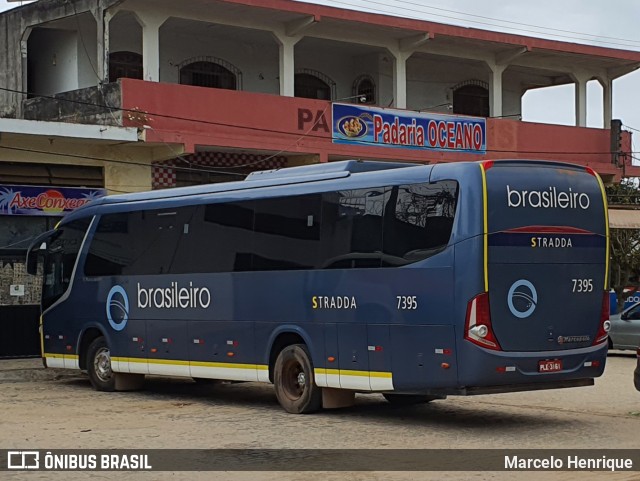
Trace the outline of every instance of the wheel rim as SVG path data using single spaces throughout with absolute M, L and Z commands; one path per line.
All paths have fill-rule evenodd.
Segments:
M 110 352 L 108 348 L 102 347 L 97 351 L 95 355 L 93 364 L 95 373 L 99 380 L 103 382 L 109 382 L 113 374 L 111 366 Z
M 294 400 L 300 399 L 303 395 L 307 387 L 307 376 L 302 365 L 296 360 L 290 360 L 283 366 L 282 381 L 283 391 L 287 398 Z

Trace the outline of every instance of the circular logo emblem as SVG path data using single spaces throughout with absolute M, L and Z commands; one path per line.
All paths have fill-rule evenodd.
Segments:
M 336 125 L 339 131 L 346 137 L 352 138 L 356 138 L 363 137 L 367 132 L 367 126 L 365 122 L 358 117 L 354 116 L 346 116 L 339 119 Z
M 128 297 L 123 287 L 119 285 L 116 285 L 111 288 L 107 297 L 106 308 L 106 312 L 109 323 L 114 330 L 119 331 L 123 330 L 127 324 L 129 312 L 129 302 Z
M 523 319 L 529 317 L 535 310 L 537 303 L 537 292 L 532 283 L 524 279 L 520 279 L 513 284 L 509 290 L 507 299 L 509 309 L 514 316 Z

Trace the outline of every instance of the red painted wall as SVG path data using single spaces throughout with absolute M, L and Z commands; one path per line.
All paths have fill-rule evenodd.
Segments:
M 602 174 L 621 174 L 620 170 L 611 163 L 609 130 L 531 123 L 505 119 L 487 119 L 487 154 L 483 155 L 449 152 L 431 152 L 372 146 L 363 147 L 331 143 L 331 102 L 255 93 L 122 79 L 122 108 L 132 110 L 124 115 L 124 125 L 145 128 L 146 142 L 184 144 L 186 152 L 194 152 L 196 145 L 290 153 L 318 154 L 323 159 L 353 158 L 433 162 L 513 158 L 545 159 L 572 162 L 590 166 Z M 640 175 L 640 168 L 627 168 L 627 174 L 636 169 Z M 624 141 L 630 145 L 630 138 L 627 134 Z

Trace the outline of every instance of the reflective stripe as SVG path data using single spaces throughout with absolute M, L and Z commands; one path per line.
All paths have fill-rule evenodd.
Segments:
M 608 286 L 609 266 L 609 259 L 610 239 L 609 224 L 607 202 L 606 191 L 602 180 L 598 174 L 594 172 L 599 184 L 603 200 L 603 204 L 605 216 L 606 249 L 605 254 L 605 272 L 604 287 L 606 291 L 610 287 Z
M 488 292 L 489 287 L 488 278 L 488 209 L 486 172 L 483 163 L 479 164 L 481 170 L 482 176 L 483 202 L 483 245 L 484 261 L 483 265 L 484 271 L 484 284 L 485 292 Z

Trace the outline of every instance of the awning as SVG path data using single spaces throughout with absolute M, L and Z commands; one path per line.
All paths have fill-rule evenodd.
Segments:
M 609 225 L 611 228 L 640 229 L 640 210 L 630 209 L 608 209 L 609 219 Z

